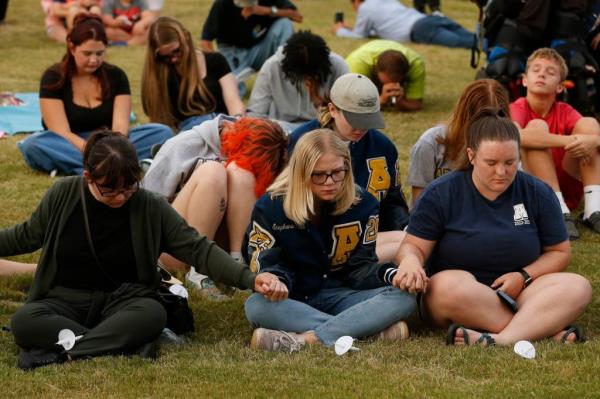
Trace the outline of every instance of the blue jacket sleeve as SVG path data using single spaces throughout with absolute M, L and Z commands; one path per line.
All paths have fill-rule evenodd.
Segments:
M 264 213 L 256 206 L 253 211 L 251 220 L 246 233 L 243 246 L 244 251 L 244 255 L 249 265 L 251 270 L 257 273 L 268 272 L 277 276 L 287 287 L 290 292 L 293 288 L 295 277 L 293 270 L 286 266 L 283 257 L 284 248 L 279 247 L 272 230 L 271 229 L 272 223 Z
M 409 218 L 409 212 L 407 203 L 401 187 L 398 165 L 398 152 L 393 146 L 390 153 L 386 158 L 393 159 L 394 167 L 391 172 L 391 185 L 385 197 L 380 204 L 380 231 L 387 231 L 402 230 L 407 226 Z

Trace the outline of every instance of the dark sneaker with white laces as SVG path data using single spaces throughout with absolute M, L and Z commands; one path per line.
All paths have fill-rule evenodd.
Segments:
M 600 234 L 600 211 L 596 211 L 591 214 L 589 218 L 583 220 L 583 223 L 588 227 L 595 232 Z
M 563 218 L 568 235 L 570 241 L 574 241 L 579 239 L 580 235 L 576 227 L 575 222 L 571 216 L 570 214 L 563 214 Z
M 36 368 L 54 364 L 58 364 L 63 363 L 69 359 L 65 351 L 58 352 L 40 348 L 33 348 L 35 349 L 27 350 L 21 349 L 19 353 L 17 366 L 23 370 L 32 370 Z
M 251 348 L 269 351 L 275 351 L 292 352 L 299 351 L 305 344 L 304 340 L 300 334 L 286 332 L 277 330 L 272 330 L 263 328 L 259 328 L 254 330 L 250 344 Z

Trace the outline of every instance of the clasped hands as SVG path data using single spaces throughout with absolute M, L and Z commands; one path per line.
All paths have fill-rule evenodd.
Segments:
M 429 281 L 424 269 L 418 261 L 408 258 L 399 263 L 396 274 L 393 279 L 392 284 L 394 286 L 410 293 L 426 292 Z
M 275 274 L 264 272 L 257 274 L 254 285 L 254 291 L 262 295 L 267 299 L 273 302 L 281 301 L 287 299 L 289 294 L 287 286 L 282 282 L 279 279 Z

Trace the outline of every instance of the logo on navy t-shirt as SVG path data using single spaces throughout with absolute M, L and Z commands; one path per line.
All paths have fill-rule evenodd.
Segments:
M 514 211 L 513 219 L 514 219 L 515 226 L 526 225 L 530 224 L 530 223 L 527 212 L 522 202 L 521 204 L 513 205 Z

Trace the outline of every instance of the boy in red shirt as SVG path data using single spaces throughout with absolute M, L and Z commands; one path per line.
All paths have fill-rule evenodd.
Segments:
M 521 155 L 523 168 L 529 173 L 543 180 L 553 188 L 559 200 L 571 240 L 579 238 L 579 234 L 570 215 L 570 209 L 576 208 L 584 196 L 585 206 L 583 216 L 584 223 L 597 233 L 600 233 L 600 126 L 594 118 L 584 117 L 568 104 L 556 100 L 556 96 L 564 90 L 563 82 L 566 78 L 568 70 L 565 61 L 555 50 L 548 48 L 541 48 L 532 53 L 527 62 L 522 84 L 527 88 L 527 95 L 515 101 L 510 107 L 511 117 L 520 130 L 522 151 Z

